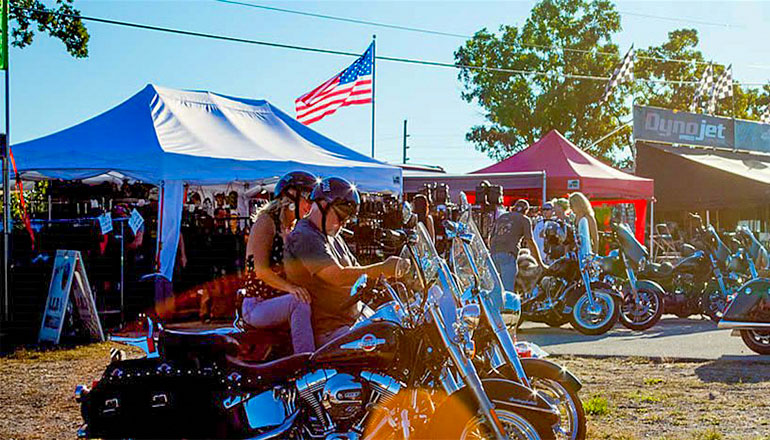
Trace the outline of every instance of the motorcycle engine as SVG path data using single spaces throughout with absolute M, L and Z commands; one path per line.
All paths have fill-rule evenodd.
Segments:
M 399 391 L 402 384 L 390 377 L 365 371 L 356 376 L 344 373 L 338 373 L 334 370 L 318 370 L 299 379 L 297 385 L 300 397 L 309 408 L 307 429 L 313 438 L 335 438 L 340 435 L 344 436 L 351 432 L 362 432 L 364 417 L 370 404 L 387 404 Z
M 337 374 L 329 379 L 323 388 L 321 401 L 324 408 L 338 427 L 346 429 L 353 425 L 351 424 L 363 415 L 364 407 L 364 391 L 362 383 L 352 376 L 348 374 Z

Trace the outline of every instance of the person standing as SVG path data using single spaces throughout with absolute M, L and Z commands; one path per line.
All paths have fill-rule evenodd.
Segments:
M 413 200 L 413 205 L 414 211 L 417 216 L 418 221 L 423 223 L 430 235 L 431 240 L 435 243 L 435 226 L 433 217 L 430 211 L 430 206 L 428 198 L 421 194 L 417 194 Z
M 579 257 L 583 259 L 592 254 L 598 247 L 598 228 L 594 212 L 587 197 L 583 194 L 579 192 L 570 194 L 569 199 L 570 208 L 575 217 L 576 233 Z
M 538 265 L 545 267 L 538 248 L 533 238 L 533 227 L 530 218 L 526 216 L 530 204 L 525 199 L 520 199 L 515 203 L 512 211 L 500 215 L 493 225 L 490 237 L 490 249 L 494 263 L 501 275 L 504 288 L 508 291 L 514 291 L 516 277 L 518 270 L 517 260 L 522 240 L 529 247 Z

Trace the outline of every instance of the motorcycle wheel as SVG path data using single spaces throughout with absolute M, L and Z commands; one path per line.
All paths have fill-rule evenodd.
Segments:
M 587 294 L 581 295 L 575 303 L 570 314 L 570 322 L 573 327 L 582 334 L 591 335 L 600 335 L 605 333 L 611 329 L 619 319 L 620 309 L 618 302 L 612 294 L 600 288 L 594 288 L 593 291 L 598 310 L 594 311 L 589 310 L 590 306 Z
M 641 288 L 637 290 L 641 304 L 637 308 L 631 290 L 624 292 L 623 303 L 619 318 L 622 325 L 631 330 L 638 331 L 643 331 L 652 327 L 659 321 L 663 313 L 663 298 L 659 293 L 649 289 Z
M 770 355 L 770 331 L 748 330 L 740 330 L 741 338 L 748 348 L 761 355 Z
M 586 417 L 582 402 L 576 391 L 571 391 L 556 379 L 540 375 L 535 371 L 528 370 L 525 366 L 526 373 L 530 381 L 531 387 L 558 409 L 560 416 L 560 424 L 563 434 L 556 438 L 560 440 L 586 440 Z M 506 364 L 498 370 L 490 372 L 489 376 L 518 381 L 511 367 Z
M 722 317 L 729 304 L 728 299 L 722 292 L 717 282 L 711 281 L 707 286 L 703 293 L 702 300 L 702 307 L 703 313 L 713 321 L 718 323 Z M 738 287 L 736 282 L 725 277 L 724 281 L 727 288 L 730 292 L 735 292 Z
M 423 438 L 470 440 L 482 440 L 495 438 L 483 417 L 461 404 L 459 405 L 452 405 L 440 414 L 434 414 L 433 419 L 442 421 L 427 436 Z M 542 440 L 533 425 L 522 416 L 506 409 L 495 409 L 496 413 L 505 430 L 508 439 L 515 440 Z

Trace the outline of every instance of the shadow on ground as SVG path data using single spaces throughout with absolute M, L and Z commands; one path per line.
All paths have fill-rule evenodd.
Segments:
M 728 359 L 722 359 L 710 362 L 700 366 L 695 369 L 695 374 L 701 381 L 709 383 L 716 383 L 733 384 L 770 382 L 770 368 L 766 362 L 755 362 L 761 356 L 732 356 Z

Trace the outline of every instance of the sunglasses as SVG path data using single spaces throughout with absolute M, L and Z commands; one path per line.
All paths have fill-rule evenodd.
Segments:
M 338 204 L 340 203 L 332 205 L 332 208 L 336 214 L 341 224 L 345 224 L 354 218 L 357 213 L 358 209 L 357 205 L 351 204 Z

